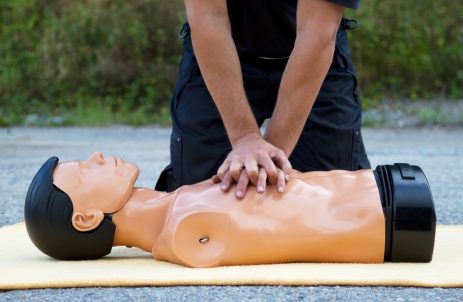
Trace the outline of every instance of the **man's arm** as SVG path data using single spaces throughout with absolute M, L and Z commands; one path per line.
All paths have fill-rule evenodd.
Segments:
M 238 55 L 232 37 L 225 0 L 211 1 L 185 0 L 187 16 L 191 30 L 192 42 L 197 60 L 207 87 L 222 117 L 227 133 L 232 144 L 247 134 L 254 134 L 259 135 L 259 129 L 246 98 Z
M 224 191 L 228 190 L 234 180 L 239 183 L 236 190 L 237 197 L 242 198 L 249 181 L 257 185 L 260 175 L 265 175 L 263 182 L 265 183 L 267 176 L 270 183 L 279 183 L 279 188 L 282 181 L 284 186 L 284 174 L 281 178 L 283 171 L 288 175 L 291 170 L 291 166 L 284 152 L 264 140 L 260 135 L 260 131 L 245 94 L 239 58 L 231 33 L 226 0 L 211 0 L 205 1 L 185 0 L 188 21 L 190 25 L 192 42 L 196 57 L 204 80 L 221 116 L 233 149 L 217 173 L 222 182 L 221 187 Z M 266 174 L 260 173 L 259 166 L 266 170 Z M 277 165 L 281 170 L 277 170 Z
M 297 11 L 297 34 L 294 47 L 287 64 L 280 86 L 276 106 L 264 136 L 267 141 L 284 151 L 287 156 L 291 154 L 301 133 L 320 88 L 327 73 L 333 57 L 337 32 L 344 10 L 343 6 L 324 0 L 299 0 Z

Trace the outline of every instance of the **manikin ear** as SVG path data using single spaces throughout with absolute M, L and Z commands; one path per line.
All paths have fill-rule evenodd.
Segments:
M 72 216 L 72 224 L 76 230 L 83 232 L 90 231 L 98 227 L 104 218 L 104 214 L 102 211 L 98 210 L 88 210 L 84 212 L 86 213 L 80 212 L 74 212 Z

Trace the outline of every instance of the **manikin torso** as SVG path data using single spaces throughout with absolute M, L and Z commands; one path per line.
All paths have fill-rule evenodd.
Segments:
M 137 221 L 129 235 L 132 239 L 121 239 L 117 230 L 115 244 L 124 244 L 132 241 L 132 244 L 152 253 L 154 258 L 192 267 L 209 267 L 229 265 L 295 262 L 356 262 L 369 263 L 382 262 L 384 255 L 384 218 L 377 187 L 371 169 L 354 172 L 340 171 L 302 173 L 293 171 L 285 193 L 276 192 L 275 188 L 270 186 L 262 195 L 250 189 L 243 200 L 237 200 L 232 192 L 223 193 L 217 185 L 208 180 L 192 185 L 184 186 L 171 193 L 159 193 L 152 195 L 152 190 L 138 189 L 136 201 L 132 201 L 132 206 L 145 207 L 145 211 L 132 211 L 132 213 L 139 212 Z M 153 224 L 153 232 L 146 232 L 146 236 L 140 236 L 142 228 L 135 226 L 146 221 L 147 226 Z M 120 219 L 121 213 L 117 212 L 113 218 L 118 229 L 122 223 Z M 125 212 L 131 212 L 128 202 Z M 139 240 L 133 243 L 135 236 Z

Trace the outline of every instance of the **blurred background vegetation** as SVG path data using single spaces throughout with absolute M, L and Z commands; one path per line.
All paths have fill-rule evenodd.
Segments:
M 183 0 L 85 0 L 77 1 L 55 0 L 0 0 L 0 125 L 22 124 L 26 118 L 40 122 L 40 116 L 58 117 L 46 120 L 48 124 L 68 125 L 72 124 L 101 125 L 117 122 L 138 125 L 149 123 L 169 123 L 168 107 L 181 53 L 178 31 L 185 18 Z M 366 107 L 373 107 L 384 99 L 462 99 L 463 92 L 463 2 L 454 0 L 391 0 L 385 1 L 361 0 L 361 9 L 346 14 L 361 21 L 361 27 L 350 33 L 351 53 L 359 75 L 361 93 Z

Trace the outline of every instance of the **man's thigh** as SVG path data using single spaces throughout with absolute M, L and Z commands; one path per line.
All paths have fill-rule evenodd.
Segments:
M 349 53 L 345 29 L 338 33 L 335 53 L 328 73 L 326 77 L 296 146 L 290 157 L 293 168 L 301 171 L 332 170 L 336 169 L 351 170 L 370 168 L 370 164 L 365 149 L 361 133 L 361 127 L 362 109 L 358 92 L 356 74 Z
M 161 191 L 172 191 L 183 185 L 197 183 L 214 175 L 230 150 L 231 146 L 219 113 L 209 93 L 201 76 L 192 48 L 188 24 L 182 29 L 183 37 L 183 46 L 184 50 L 179 67 L 177 82 L 172 97 L 170 105 L 170 113 L 172 121 L 172 128 L 170 146 L 170 152 L 171 162 L 162 171 L 155 188 Z
M 219 113 L 201 77 L 193 75 L 192 79 L 180 90 L 174 103 L 176 105 L 173 109 L 172 113 L 173 119 L 173 124 L 171 144 L 171 162 L 173 169 L 173 180 L 176 187 L 183 185 L 196 183 L 211 177 L 216 173 L 218 168 L 222 163 L 231 149 L 231 145 Z
M 198 73 L 198 67 L 194 66 L 190 78 L 181 86 L 176 88 L 171 104 L 171 115 L 173 123 L 172 128 L 170 151 L 171 156 L 172 176 L 170 190 L 174 190 L 182 185 L 196 183 L 211 177 L 216 173 L 218 168 L 222 163 L 231 149 L 231 145 L 229 140 L 218 110 L 213 101 L 202 78 Z

